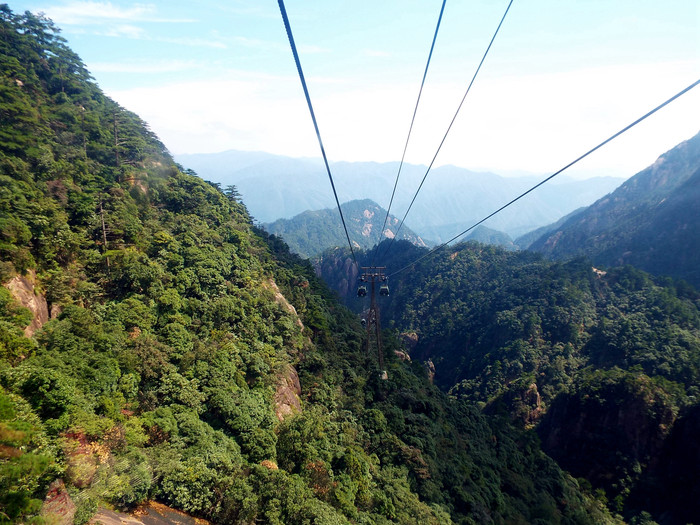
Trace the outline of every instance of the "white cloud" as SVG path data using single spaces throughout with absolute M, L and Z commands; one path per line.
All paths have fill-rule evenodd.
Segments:
M 227 49 L 227 45 L 220 41 L 210 39 L 194 38 L 176 38 L 156 37 L 150 39 L 155 41 L 173 44 L 177 44 L 192 47 L 204 47 L 216 49 Z
M 133 39 L 141 39 L 146 37 L 146 33 L 144 29 L 130 24 L 120 24 L 108 28 L 99 34 L 104 36 L 120 38 L 123 37 Z
M 460 166 L 553 173 L 695 80 L 697 64 L 677 63 L 609 67 L 556 74 L 482 78 L 475 84 L 435 164 L 454 164 Z M 319 156 L 319 149 L 298 78 L 254 76 L 238 72 L 234 77 L 109 93 L 122 105 L 142 116 L 174 153 L 214 152 L 229 149 L 258 150 L 293 156 Z M 396 161 L 400 158 L 415 101 L 417 85 L 391 84 L 357 87 L 341 79 L 325 79 L 324 83 L 312 77 L 309 82 L 322 137 L 330 160 Z M 656 157 L 699 131 L 700 86 L 581 163 L 577 170 L 630 176 L 655 161 Z M 418 164 L 429 164 L 467 86 L 444 83 L 426 85 L 406 160 Z
M 297 46 L 300 54 L 311 54 L 328 53 L 329 49 L 313 45 L 303 44 Z
M 235 37 L 228 39 L 236 44 L 249 48 L 267 50 L 273 50 L 278 51 L 282 49 L 287 49 L 288 47 L 279 42 L 268 41 L 259 39 L 253 39 L 241 36 L 233 36 Z M 226 38 L 221 36 L 222 40 Z
M 150 88 L 142 88 L 108 93 L 119 103 L 140 115 L 160 137 L 171 151 L 180 153 L 193 152 L 212 152 L 235 148 L 242 149 L 273 149 L 282 143 L 286 152 L 301 151 L 314 137 L 312 129 L 301 130 L 290 128 L 289 122 L 305 122 L 309 119 L 303 98 L 289 99 L 289 93 L 296 95 L 299 90 L 296 79 L 240 76 L 242 78 L 214 79 Z
M 391 53 L 379 50 L 366 49 L 362 51 L 363 56 L 369 57 L 380 58 L 388 58 L 393 57 Z
M 192 22 L 192 19 L 170 19 L 158 17 L 156 7 L 151 4 L 134 4 L 128 7 L 118 6 L 108 2 L 77 0 L 58 6 L 43 7 L 39 9 L 60 26 L 75 25 L 87 25 L 91 24 L 118 21 L 176 23 Z
M 101 62 L 88 64 L 90 71 L 94 73 L 135 73 L 152 74 L 178 72 L 186 71 L 194 69 L 198 67 L 197 63 L 193 61 L 163 60 L 162 61 L 144 62 Z
M 154 36 L 136 23 L 191 23 L 197 20 L 186 18 L 181 19 L 173 18 L 164 18 L 158 15 L 157 8 L 151 4 L 134 4 L 130 6 L 115 5 L 110 2 L 104 2 L 88 0 L 69 1 L 62 6 L 52 6 L 39 9 L 60 26 L 70 26 L 73 33 L 84 34 L 90 33 L 96 35 L 117 38 L 126 38 L 136 40 L 147 40 L 181 45 L 191 47 L 203 47 L 217 49 L 226 49 L 227 45 L 219 38 L 210 39 L 186 37 L 162 37 Z
M 81 25 L 88 24 L 97 20 L 142 20 L 155 12 L 155 7 L 146 5 L 137 5 L 127 8 L 116 6 L 109 2 L 79 1 L 75 1 L 59 6 L 53 6 L 41 8 L 53 21 L 60 25 Z
M 247 5 L 244 7 L 233 7 L 226 5 L 222 5 L 216 6 L 219 10 L 237 15 L 259 18 L 260 19 L 273 19 L 277 21 L 280 15 L 278 7 L 271 8 L 273 4 L 260 4 L 258 5 Z
M 440 162 L 471 166 L 551 172 L 558 170 L 649 111 L 697 79 L 698 63 L 678 63 L 621 65 L 581 70 L 566 73 L 515 77 L 485 78 L 476 83 L 439 158 Z M 632 175 L 647 166 L 668 149 L 697 133 L 700 126 L 700 87 L 682 97 L 588 157 L 577 166 L 578 170 L 595 170 L 608 169 L 616 175 Z

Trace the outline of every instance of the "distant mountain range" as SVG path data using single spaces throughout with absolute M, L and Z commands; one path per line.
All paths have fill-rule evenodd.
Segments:
M 684 279 L 696 286 L 700 286 L 700 133 L 664 154 L 652 165 L 627 181 L 611 194 L 599 200 L 589 207 L 548 231 L 530 244 L 529 249 L 540 252 L 553 259 L 562 260 L 584 255 L 592 259 L 596 265 L 613 266 L 628 264 L 658 275 L 667 275 Z
M 303 256 L 312 257 L 329 248 L 338 247 L 347 247 L 347 241 L 337 208 L 328 208 L 320 210 L 304 212 L 290 219 L 280 219 L 272 223 L 262 224 L 269 233 L 281 236 L 293 251 Z M 384 240 L 394 238 L 400 222 L 398 218 L 390 215 L 382 232 L 387 211 L 369 199 L 346 202 L 341 207 L 351 241 L 355 248 L 369 249 Z M 429 244 L 404 224 L 399 232 L 399 239 L 406 240 L 417 246 L 425 247 Z
M 319 159 L 298 159 L 257 152 L 232 151 L 222 153 L 181 155 L 174 157 L 182 166 L 198 173 L 202 178 L 225 185 L 236 185 L 252 215 L 261 222 L 268 223 L 281 218 L 289 219 L 305 211 L 334 208 L 335 202 L 324 166 Z M 408 216 L 408 221 L 415 232 L 423 238 L 443 242 L 470 226 L 541 180 L 542 176 L 502 177 L 493 173 L 477 172 L 453 166 L 444 166 L 431 170 Z M 535 229 L 552 223 L 574 210 L 587 205 L 618 187 L 624 179 L 609 177 L 599 177 L 586 180 L 576 180 L 560 176 L 492 218 L 485 226 L 514 238 Z M 330 164 L 339 198 L 343 202 L 368 198 L 378 203 L 389 202 L 399 163 L 338 162 Z M 426 166 L 404 164 L 391 212 L 402 218 L 426 171 Z

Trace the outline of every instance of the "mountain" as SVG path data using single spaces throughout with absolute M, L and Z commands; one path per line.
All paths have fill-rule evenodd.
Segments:
M 293 252 L 306 257 L 314 257 L 329 248 L 347 246 L 347 240 L 337 208 L 312 211 L 307 211 L 290 219 L 280 219 L 274 222 L 262 225 L 265 230 L 272 234 L 281 236 Z M 385 229 L 381 231 L 387 214 L 385 210 L 369 199 L 346 202 L 341 205 L 349 235 L 354 248 L 369 249 L 388 237 L 394 239 L 400 220 L 392 215 L 387 218 Z M 418 246 L 426 247 L 426 242 L 420 237 L 404 225 L 399 232 L 399 238 L 410 242 Z
M 347 524 L 352 523 L 565 523 L 592 524 L 620 522 L 598 500 L 540 450 L 538 438 L 501 417 L 481 413 L 473 404 L 453 400 L 432 385 L 422 364 L 404 361 L 401 341 L 386 334 L 383 372 L 364 348 L 362 325 L 315 275 L 310 263 L 292 254 L 281 240 L 256 227 L 238 195 L 178 169 L 168 152 L 140 119 L 105 96 L 48 19 L 27 12 L 17 16 L 4 3 L 0 7 L 0 305 L 0 523 L 88 523 L 96 516 L 139 523 L 149 500 L 215 523 Z M 121 520 L 112 510 L 135 512 Z
M 236 185 L 252 214 L 259 221 L 269 223 L 281 218 L 290 218 L 305 211 L 334 207 L 335 202 L 324 166 L 319 159 L 296 159 L 259 153 L 231 152 L 176 156 L 176 160 L 205 178 L 224 185 Z M 407 219 L 415 232 L 423 238 L 443 242 L 469 227 L 540 181 L 543 177 L 526 176 L 507 178 L 491 173 L 475 172 L 453 166 L 443 166 L 430 171 Z M 485 226 L 504 232 L 513 238 L 539 227 L 550 224 L 576 209 L 588 205 L 618 187 L 623 179 L 598 177 L 582 181 L 560 176 L 491 219 Z M 378 203 L 388 202 L 400 163 L 338 162 L 330 164 L 340 202 L 368 198 Z M 427 170 L 425 166 L 404 164 L 391 211 L 402 217 Z
M 696 286 L 700 286 L 700 133 L 662 155 L 654 164 L 627 181 L 610 195 L 600 200 L 533 242 L 529 248 L 557 260 L 564 260 L 583 255 L 590 257 L 596 265 L 607 266 L 632 265 L 658 275 L 666 275 L 684 279 Z
M 518 248 L 511 237 L 507 234 L 501 231 L 491 229 L 482 224 L 478 226 L 461 238 L 464 241 L 474 241 L 486 244 L 500 246 L 509 250 L 517 250 Z M 454 225 L 446 230 L 455 232 L 459 225 Z
M 521 249 L 527 249 L 537 240 L 541 237 L 559 228 L 571 218 L 585 210 L 587 207 L 582 207 L 566 215 L 554 223 L 549 225 L 544 226 L 531 231 L 515 239 L 514 243 Z
M 601 272 L 582 257 L 566 263 L 547 261 L 542 255 L 527 251 L 512 252 L 474 242 L 445 247 L 428 256 L 427 250 L 399 240 L 381 261 L 389 277 L 390 296 L 378 298 L 383 326 L 392 328 L 406 345 L 410 360 L 427 363 L 435 384 L 456 397 L 480 406 L 485 414 L 503 415 L 539 434 L 544 450 L 574 476 L 585 480 L 629 520 L 643 512 L 652 512 L 659 523 L 682 524 L 699 521 L 700 515 L 693 496 L 700 481 L 700 464 L 696 446 L 687 440 L 687 429 L 697 426 L 697 386 L 700 382 L 700 294 L 686 283 L 655 277 L 629 266 Z M 353 262 L 339 250 L 322 255 L 317 270 L 356 312 L 364 314 L 369 300 L 356 297 L 357 280 L 346 276 Z M 359 266 L 369 265 L 372 253 L 358 253 Z M 687 500 L 664 488 L 656 498 L 654 489 L 673 485 Z M 667 469 L 660 462 L 666 457 L 673 458 Z M 683 476 L 682 488 L 674 476 Z

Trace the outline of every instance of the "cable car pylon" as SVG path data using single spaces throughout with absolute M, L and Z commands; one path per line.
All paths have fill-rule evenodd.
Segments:
M 380 379 L 386 380 L 388 376 L 384 366 L 384 361 L 381 340 L 380 311 L 376 299 L 376 284 L 379 283 L 379 296 L 389 296 L 389 288 L 387 282 L 387 277 L 384 272 L 386 267 L 369 266 L 371 267 L 361 267 L 362 273 L 360 277 L 360 284 L 358 288 L 358 297 L 363 297 L 367 295 L 367 287 L 364 283 L 370 283 L 370 307 L 367 315 L 363 323 L 367 331 L 366 347 L 369 354 L 370 350 L 370 343 L 372 331 L 372 326 L 374 326 L 380 375 Z

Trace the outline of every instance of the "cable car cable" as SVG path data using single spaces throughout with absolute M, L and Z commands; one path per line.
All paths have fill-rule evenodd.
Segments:
M 355 265 L 359 267 L 345 221 L 340 204 L 322 140 L 308 90 L 297 50 L 293 36 L 292 31 L 283 0 L 278 0 L 278 2 L 285 27 L 293 54 L 296 65 L 315 130 L 328 176 L 329 178 L 341 220 Z
M 408 208 L 403 217 L 382 258 L 386 257 L 393 244 L 394 240 L 398 237 L 398 234 L 420 191 L 452 127 L 480 70 L 505 19 L 509 11 L 514 0 L 510 0 L 508 5 L 487 48 L 482 58 L 452 119 L 429 165 L 423 178 L 410 203 Z
M 675 100 L 700 84 L 700 79 L 699 79 L 650 111 L 608 138 L 559 170 L 499 208 L 457 235 L 414 260 L 414 261 L 389 275 L 388 277 L 395 275 L 411 267 L 421 260 L 433 254 L 450 243 L 462 236 L 533 191 L 602 147 L 649 117 Z
M 447 0 L 443 0 L 435 31 L 426 65 L 412 117 L 401 160 L 398 169 L 393 189 L 383 225 L 380 231 L 380 235 L 383 233 L 387 223 L 394 198 L 401 171 L 403 166 L 408 146 L 416 116 L 424 85 L 434 49 L 445 7 Z M 371 265 L 374 266 L 374 261 L 377 255 L 379 243 L 378 243 L 372 258 Z

